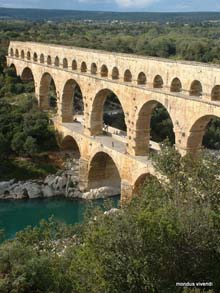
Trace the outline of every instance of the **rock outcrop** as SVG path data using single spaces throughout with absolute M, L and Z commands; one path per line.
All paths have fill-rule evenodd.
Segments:
M 52 175 L 48 175 L 44 180 L 38 180 L 20 181 L 16 182 L 14 179 L 6 182 L 0 182 L 0 199 L 24 199 L 47 198 L 61 196 L 71 198 L 77 198 L 87 200 L 93 200 L 103 198 L 107 198 L 111 196 L 118 195 L 120 192 L 120 188 L 112 187 L 105 186 L 100 188 L 90 190 L 89 192 L 82 193 L 79 189 L 78 184 L 79 180 L 78 176 L 79 164 L 78 160 L 72 159 L 71 164 L 68 162 L 65 170 L 60 171 L 56 174 Z

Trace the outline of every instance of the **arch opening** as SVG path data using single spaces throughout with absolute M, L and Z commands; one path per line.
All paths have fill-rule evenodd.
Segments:
M 160 75 L 156 75 L 153 82 L 153 88 L 158 88 L 159 89 L 163 88 L 164 83 L 162 77 Z
M 81 67 L 81 72 L 86 73 L 87 71 L 87 66 L 85 62 L 82 62 Z
M 21 58 L 24 59 L 25 58 L 25 54 L 23 49 L 21 52 Z
M 27 60 L 31 60 L 31 54 L 29 50 L 27 53 Z
M 50 55 L 48 55 L 47 58 L 47 65 L 52 65 L 52 59 Z
M 61 151 L 65 151 L 64 152 L 69 154 L 72 158 L 79 160 L 81 156 L 80 154 L 80 150 L 78 145 L 76 141 L 73 137 L 68 135 L 69 136 L 64 137 L 62 141 L 61 142 L 60 147 Z
M 67 58 L 64 58 L 63 61 L 63 67 L 64 69 L 68 69 L 68 62 Z
M 10 56 L 13 57 L 14 55 L 14 51 L 12 47 L 10 50 Z
M 220 118 L 216 116 L 211 115 L 207 115 L 198 119 L 193 125 L 190 130 L 190 133 L 187 142 L 187 148 L 189 152 L 195 152 L 200 149 L 204 147 L 204 148 L 214 150 L 220 150 Z
M 138 86 L 139 85 L 146 85 L 147 79 L 145 73 L 141 72 L 142 73 L 139 73 L 137 81 Z
M 119 171 L 114 161 L 108 154 L 103 152 L 98 152 L 92 159 L 89 167 L 88 180 L 88 188 L 90 189 L 94 189 L 103 187 L 107 187 L 109 190 L 109 196 L 118 195 L 121 193 L 121 179 Z
M 101 77 L 108 77 L 108 69 L 106 65 L 102 65 L 101 70 Z
M 119 71 L 117 67 L 114 67 L 112 71 L 112 79 L 114 80 L 118 80 L 119 78 Z
M 197 80 L 196 80 L 192 82 L 190 89 L 190 96 L 202 97 L 203 91 L 201 82 Z
M 12 63 L 9 68 L 10 68 L 12 76 L 15 76 L 13 77 L 17 76 L 17 70 L 14 64 Z
M 38 56 L 36 52 L 35 52 L 33 56 L 33 60 L 34 62 L 38 62 Z
M 94 63 L 92 63 L 91 66 L 91 74 L 96 75 L 97 73 L 97 65 Z
M 28 67 L 27 67 L 22 71 L 21 78 L 21 79 L 24 83 L 25 88 L 25 92 L 33 93 L 35 89 L 35 83 L 33 74 L 32 70 Z
M 90 119 L 91 133 L 93 135 L 101 135 L 105 134 L 110 135 L 114 134 L 118 135 L 122 137 L 126 137 L 127 133 L 127 128 L 125 120 L 125 114 L 119 99 L 114 92 L 108 89 L 104 89 L 99 92 L 96 96 L 93 103 L 91 115 Z
M 60 65 L 60 61 L 58 56 L 55 57 L 54 65 L 57 67 L 61 66 Z
M 127 69 L 124 74 L 124 82 L 132 82 L 132 75 L 130 71 L 130 70 Z
M 173 92 L 181 92 L 182 90 L 182 85 L 180 80 L 178 79 L 180 78 L 174 78 L 172 81 L 170 91 Z
M 19 57 L 19 52 L 17 48 L 15 52 L 15 57 L 19 58 L 17 57 Z
M 43 110 L 48 110 L 50 109 L 54 111 L 55 113 L 57 110 L 57 101 L 56 86 L 53 78 L 52 77 L 49 73 L 44 73 L 41 79 L 40 84 L 39 103 L 40 108 Z
M 41 54 L 40 57 L 40 63 L 44 64 L 45 60 L 44 58 L 44 54 Z
M 214 101 L 220 101 L 220 85 L 216 85 L 212 90 L 211 96 L 211 100 Z
M 66 82 L 66 83 L 64 87 L 62 99 L 62 121 L 66 123 L 69 122 L 79 122 L 83 124 L 83 120 L 84 108 L 83 98 L 81 89 L 79 85 L 75 80 L 71 79 Z
M 73 60 L 72 63 L 72 70 L 77 70 L 77 64 L 76 60 Z
M 175 135 L 173 129 L 173 125 L 172 120 L 166 108 L 162 104 L 157 101 L 153 100 L 145 103 L 142 107 L 138 114 L 136 122 L 136 135 L 135 139 L 136 143 L 135 150 L 136 155 L 144 156 L 148 154 L 149 150 L 150 149 L 158 151 L 160 148 L 158 144 L 162 142 L 166 139 L 168 139 L 172 145 L 175 143 Z
M 141 175 L 140 175 L 135 182 L 134 186 L 133 187 L 133 195 L 140 195 L 145 185 L 153 179 L 157 180 L 154 176 L 149 173 L 145 173 Z

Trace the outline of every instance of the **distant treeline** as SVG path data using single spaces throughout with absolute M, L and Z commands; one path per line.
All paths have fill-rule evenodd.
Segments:
M 116 20 L 128 22 L 155 22 L 164 23 L 168 22 L 183 23 L 198 23 L 210 21 L 220 21 L 220 12 L 201 12 L 179 13 L 163 13 L 141 12 L 111 12 L 89 11 L 65 10 L 55 10 L 33 9 L 20 9 L 4 8 L 0 8 L 0 18 L 4 19 L 31 20 L 38 21 L 47 20 L 52 20 L 56 21 L 67 20 L 73 20 L 78 21 L 89 20 L 101 22 L 103 21 L 106 22 Z
M 173 24 L 135 23 L 120 24 L 116 23 L 87 23 L 67 21 L 53 22 L 44 21 L 40 22 L 36 21 L 18 20 L 12 21 L 2 20 L 0 23 L 0 52 L 3 47 L 7 48 L 9 41 L 13 40 L 42 42 L 81 47 L 117 52 L 159 57 L 175 59 L 189 60 L 203 62 L 220 63 L 220 23 L 187 24 Z

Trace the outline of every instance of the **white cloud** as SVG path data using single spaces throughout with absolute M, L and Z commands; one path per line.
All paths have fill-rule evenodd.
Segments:
M 115 0 L 115 2 L 116 2 L 118 6 L 128 8 L 132 7 L 133 8 L 142 8 L 146 7 L 151 4 L 160 1 L 158 0 Z
M 136 8 L 142 8 L 146 7 L 151 4 L 159 1 L 161 0 L 113 0 L 117 5 L 118 6 L 124 8 L 131 8 L 129 7 Z M 110 0 L 78 0 L 79 2 L 84 3 L 91 3 L 89 4 L 97 3 L 95 4 L 100 3 L 105 4 L 113 2 Z

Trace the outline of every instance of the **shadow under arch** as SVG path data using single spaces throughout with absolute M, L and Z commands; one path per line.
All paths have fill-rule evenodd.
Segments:
M 33 81 L 34 83 L 34 76 L 32 71 L 29 67 L 25 67 L 22 72 L 21 75 L 21 80 L 25 82 L 29 82 Z
M 40 82 L 39 97 L 39 105 L 40 109 L 44 110 L 48 110 L 52 107 L 51 106 L 55 108 L 56 106 L 56 101 L 55 102 L 51 104 L 51 100 L 50 93 L 52 89 L 55 93 L 55 97 L 52 97 L 56 100 L 56 85 L 54 79 L 51 75 L 50 73 L 46 72 L 42 75 Z
M 89 164 L 88 181 L 88 188 L 91 189 L 103 187 L 108 187 L 115 193 L 110 195 L 115 195 L 120 194 L 121 190 L 121 178 L 119 169 L 113 158 L 107 153 L 102 151 L 99 152 L 95 153 L 91 159 Z
M 24 50 L 21 50 L 21 59 L 24 59 L 25 57 L 25 55 Z
M 117 67 L 114 67 L 112 70 L 112 79 L 114 80 L 118 80 L 119 78 L 119 71 Z
M 204 147 L 205 141 L 204 142 L 205 135 L 210 123 L 213 122 L 211 121 L 217 119 L 220 121 L 220 117 L 213 115 L 204 115 L 196 120 L 193 124 L 190 130 L 190 132 L 187 141 L 187 149 L 188 153 L 196 153 L 196 152 Z M 218 143 L 220 149 L 220 140 Z M 220 126 L 220 122 L 219 123 Z
M 140 72 L 138 75 L 137 82 L 138 85 L 146 85 L 147 81 L 146 74 L 144 72 Z
M 182 84 L 179 78 L 178 79 L 177 77 L 173 79 L 171 83 L 170 91 L 173 92 L 181 92 L 182 90 Z
M 90 117 L 90 131 L 91 135 L 103 135 L 103 128 L 104 124 L 107 126 L 111 126 L 121 131 L 125 132 L 126 135 L 127 127 L 125 120 L 125 112 L 122 104 L 120 99 L 112 90 L 108 89 L 101 89 L 96 95 L 93 101 Z M 121 113 L 123 117 L 122 116 L 122 121 L 119 121 L 118 125 L 117 123 L 112 124 L 110 120 L 107 116 L 107 110 L 104 114 L 104 108 L 108 107 L 109 109 L 108 113 L 113 114 L 117 114 L 117 111 Z M 111 105 L 117 107 L 117 108 L 111 110 Z M 112 119 L 116 121 L 113 122 L 117 122 L 115 119 Z M 106 131 L 108 132 L 107 128 Z M 104 116 L 105 113 L 105 118 Z
M 164 85 L 164 83 L 163 79 L 161 75 L 157 75 L 154 77 L 153 84 L 153 88 L 160 89 L 162 89 Z
M 68 135 L 64 137 L 63 137 L 60 143 L 60 149 L 65 152 L 66 152 L 76 159 L 80 159 L 81 155 L 81 153 L 80 149 L 79 144 L 78 144 L 76 139 L 69 135 Z
M 220 85 L 217 85 L 213 87 L 211 94 L 211 100 L 214 101 L 220 101 Z
M 14 75 L 16 75 L 17 77 L 18 73 L 17 69 L 14 63 L 12 63 L 9 65 L 9 69 L 13 70 L 14 71 Z
M 126 71 L 125 69 L 124 76 L 124 82 L 128 82 L 128 83 L 132 82 L 132 74 L 130 70 L 128 68 Z
M 71 122 L 73 122 L 73 119 L 79 120 L 79 117 L 77 118 L 78 117 L 73 118 L 74 115 L 80 116 L 83 117 L 84 109 L 83 96 L 81 88 L 79 84 L 73 79 L 69 79 L 65 84 L 63 89 L 62 100 L 62 122 L 66 123 Z
M 143 173 L 145 174 L 141 174 L 136 180 L 133 186 L 133 189 L 132 194 L 136 196 L 140 195 L 145 185 L 146 184 L 152 180 L 154 179 L 158 181 L 158 179 L 156 177 L 149 173 Z
M 149 153 L 150 145 L 150 139 L 158 143 L 161 142 L 168 137 L 171 142 L 175 144 L 175 135 L 173 131 L 173 122 L 168 110 L 163 104 L 158 101 L 154 100 L 150 100 L 143 104 L 138 113 L 137 113 L 135 125 L 136 133 L 135 142 L 136 140 L 135 151 L 136 156 L 145 156 Z M 169 121 L 169 129 L 165 128 L 166 126 Z M 160 131 L 160 135 L 156 133 Z M 168 121 L 165 124 L 164 121 Z
M 201 82 L 198 80 L 194 80 L 191 84 L 189 94 L 191 96 L 199 97 L 201 98 L 203 94 L 203 90 Z
M 108 77 L 108 68 L 104 63 L 101 67 L 101 73 L 100 71 L 101 77 Z

